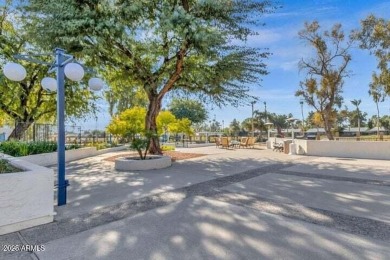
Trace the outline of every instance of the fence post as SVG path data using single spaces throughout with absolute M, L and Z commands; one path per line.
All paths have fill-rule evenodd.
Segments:
M 33 142 L 37 141 L 36 140 L 36 124 L 35 123 L 31 126 L 33 126 L 33 134 L 32 132 L 33 138 Z

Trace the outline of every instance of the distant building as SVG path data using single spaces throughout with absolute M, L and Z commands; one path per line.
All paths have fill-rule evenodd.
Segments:
M 356 136 L 359 131 L 359 128 L 357 127 L 345 127 L 339 132 L 340 136 Z M 377 132 L 377 127 L 370 129 L 367 127 L 360 127 L 360 134 L 363 135 L 369 135 L 376 134 Z M 316 134 L 318 131 L 320 134 L 324 134 L 325 132 L 324 128 L 311 128 L 306 131 L 307 134 Z M 389 131 L 382 127 L 380 127 L 379 132 L 385 134 L 389 134 Z
M 4 141 L 8 139 L 9 136 L 12 132 L 13 128 L 12 128 L 8 126 L 2 126 L 4 127 L 0 127 L 0 141 Z
M 317 134 L 315 133 L 325 134 L 325 129 L 323 128 L 312 128 L 310 129 L 309 129 L 305 132 L 308 134 Z

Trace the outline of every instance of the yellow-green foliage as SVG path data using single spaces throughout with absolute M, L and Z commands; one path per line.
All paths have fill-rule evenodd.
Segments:
M 166 132 L 171 131 L 169 130 L 171 124 L 177 121 L 175 116 L 169 111 L 161 111 L 158 116 L 157 119 L 157 124 L 158 134 L 160 135 Z
M 169 128 L 170 132 L 175 133 L 183 133 L 187 135 L 193 135 L 194 131 L 192 127 L 191 126 L 191 122 L 189 119 L 185 118 L 177 120 L 174 123 L 170 124 Z
M 113 118 L 107 128 L 107 131 L 112 134 L 124 137 L 132 136 L 136 134 L 144 134 L 145 125 L 146 109 L 142 107 L 133 107 L 135 108 L 128 109 L 119 114 L 116 118 Z
M 119 114 L 117 117 L 113 118 L 107 128 L 107 131 L 112 134 L 124 137 L 129 137 L 138 134 L 145 135 L 145 125 L 146 109 L 142 107 L 133 107 L 135 108 L 128 109 Z M 166 132 L 177 133 L 183 133 L 187 135 L 192 135 L 194 131 L 191 126 L 191 122 L 188 118 L 178 119 L 169 111 L 161 111 L 157 118 L 157 124 L 158 136 Z
M 174 146 L 166 145 L 162 145 L 161 148 L 162 151 L 174 151 L 175 149 L 175 147 Z

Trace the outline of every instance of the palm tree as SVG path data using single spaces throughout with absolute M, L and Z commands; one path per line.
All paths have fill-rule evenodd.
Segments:
M 384 95 L 376 88 L 372 86 L 371 85 L 371 89 L 368 92 L 370 96 L 372 96 L 375 103 L 376 103 L 377 113 L 377 123 L 376 121 L 377 129 L 377 135 L 379 138 L 379 132 L 380 124 L 379 119 L 380 121 L 379 112 L 379 102 L 383 102 L 384 100 Z
M 277 132 L 280 136 L 282 128 L 287 128 L 288 126 L 288 122 L 286 121 L 288 117 L 285 115 L 278 115 L 274 113 L 269 113 L 268 115 L 270 122 L 272 122 L 277 129 Z
M 360 138 L 360 118 L 359 105 L 361 104 L 361 100 L 359 99 L 360 100 L 353 99 L 355 100 L 351 100 L 351 103 L 355 106 L 356 106 L 358 117 L 358 135 Z

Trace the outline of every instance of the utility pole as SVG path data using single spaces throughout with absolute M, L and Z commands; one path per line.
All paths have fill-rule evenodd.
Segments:
M 265 109 L 265 123 L 267 123 L 268 122 L 267 117 L 267 108 L 265 100 L 263 103 L 264 103 Z

